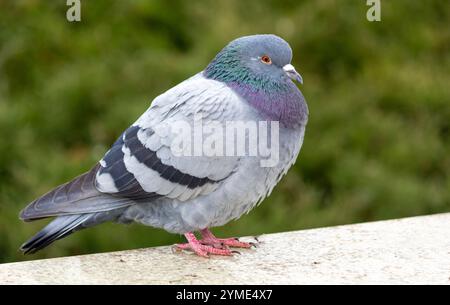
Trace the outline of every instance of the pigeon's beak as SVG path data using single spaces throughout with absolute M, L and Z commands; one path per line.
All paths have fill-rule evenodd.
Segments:
M 282 67 L 287 76 L 291 79 L 300 83 L 301 84 L 303 84 L 303 80 L 301 76 L 295 69 L 293 65 L 289 64 L 286 65 Z

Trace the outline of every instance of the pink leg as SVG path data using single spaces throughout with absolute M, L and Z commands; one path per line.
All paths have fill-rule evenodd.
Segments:
M 250 248 L 256 244 L 252 243 L 242 242 L 235 238 L 223 238 L 225 239 L 215 237 L 212 232 L 208 229 L 207 228 L 200 231 L 202 236 L 202 240 L 200 240 L 201 243 L 207 245 L 212 245 L 213 247 L 220 248 L 234 247 L 241 248 Z
M 231 256 L 233 255 L 231 250 L 227 249 L 223 249 L 217 248 L 214 247 L 209 245 L 203 244 L 195 237 L 194 233 L 189 232 L 185 234 L 186 240 L 187 238 L 188 243 L 175 245 L 176 249 L 181 250 L 191 250 L 201 257 L 209 257 L 208 253 L 209 254 L 216 255 Z

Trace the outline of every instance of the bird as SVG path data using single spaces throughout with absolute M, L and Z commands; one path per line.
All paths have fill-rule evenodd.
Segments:
M 120 135 L 100 161 L 88 171 L 68 182 L 59 186 L 27 205 L 19 214 L 20 219 L 27 222 L 47 218 L 54 218 L 49 224 L 23 244 L 20 249 L 25 254 L 34 253 L 77 231 L 107 222 L 127 224 L 135 222 L 185 236 L 187 242 L 173 245 L 178 252 L 188 251 L 202 257 L 215 255 L 232 256 L 235 252 L 232 248 L 250 248 L 252 243 L 233 238 L 218 238 L 211 232 L 211 228 L 221 226 L 246 214 L 266 198 L 296 160 L 302 146 L 309 113 L 305 98 L 295 82 L 303 84 L 303 79 L 291 63 L 293 54 L 290 44 L 275 34 L 257 34 L 237 38 L 228 43 L 209 63 L 202 71 L 188 78 L 155 98 L 144 113 Z M 197 154 L 181 154 L 173 149 L 172 144 L 179 135 L 173 128 L 179 122 L 187 123 L 187 127 L 195 125 L 200 115 L 203 125 L 213 122 L 224 124 L 231 121 L 248 122 L 273 122 L 278 131 L 277 148 L 278 159 L 270 166 L 261 166 L 264 156 L 232 153 L 223 155 Z M 213 129 L 210 133 L 220 139 L 222 133 Z M 256 141 L 262 141 L 263 135 L 258 133 Z M 182 137 L 188 142 L 189 134 Z

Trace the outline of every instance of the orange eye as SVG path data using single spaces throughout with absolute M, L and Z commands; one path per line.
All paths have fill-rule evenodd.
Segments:
M 265 55 L 261 57 L 261 61 L 264 63 L 269 65 L 272 64 L 271 58 L 267 55 Z

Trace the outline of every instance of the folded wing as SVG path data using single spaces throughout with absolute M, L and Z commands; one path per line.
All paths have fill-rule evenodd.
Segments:
M 129 128 L 123 133 L 99 163 L 88 172 L 63 185 L 56 188 L 28 205 L 20 214 L 22 220 L 32 220 L 52 216 L 90 213 L 114 210 L 141 202 L 148 202 L 156 198 L 163 197 L 184 201 L 212 192 L 224 181 L 237 170 L 239 157 L 209 156 L 190 156 L 173 154 L 171 144 L 179 134 L 170 128 L 179 121 L 184 122 L 193 127 L 200 118 L 202 125 L 214 121 L 222 122 L 234 119 L 239 112 L 241 102 L 231 89 L 218 82 L 204 78 L 198 74 L 156 98 L 149 109 Z

